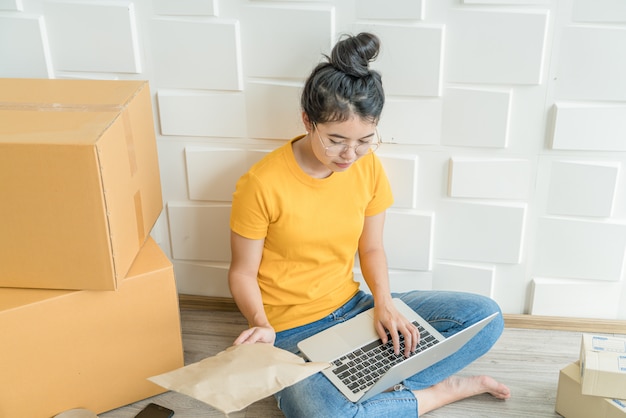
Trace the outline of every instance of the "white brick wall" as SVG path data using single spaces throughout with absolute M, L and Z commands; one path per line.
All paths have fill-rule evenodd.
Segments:
M 153 95 L 166 209 L 152 233 L 175 263 L 179 292 L 228 297 L 226 278 L 229 257 L 228 216 L 231 192 L 238 177 L 261 156 L 302 131 L 298 99 L 304 78 L 341 33 L 371 30 L 380 35 L 384 46 L 375 68 L 383 72 L 388 101 L 379 129 L 386 142 L 379 151 L 396 195 L 396 205 L 389 212 L 385 237 L 394 291 L 415 288 L 456 289 L 490 295 L 501 304 L 505 312 L 626 319 L 626 293 L 624 265 L 626 250 L 626 37 L 626 2 L 603 0 L 333 0 L 324 1 L 186 0 L 0 0 L 0 77 L 149 79 Z

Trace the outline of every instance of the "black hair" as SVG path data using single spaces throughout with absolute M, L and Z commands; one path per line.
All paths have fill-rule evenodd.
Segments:
M 301 107 L 312 123 L 339 122 L 346 121 L 355 114 L 364 120 L 369 120 L 377 124 L 382 112 L 385 97 L 380 73 L 369 68 L 369 63 L 377 58 L 380 47 L 380 40 L 376 35 L 364 32 L 355 36 L 345 35 L 337 43 L 332 50 L 330 56 L 325 56 L 328 62 L 322 62 L 316 66 L 305 83 L 301 98 Z

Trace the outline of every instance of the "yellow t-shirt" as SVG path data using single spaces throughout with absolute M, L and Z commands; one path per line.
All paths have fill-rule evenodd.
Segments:
M 300 168 L 293 154 L 292 143 L 302 137 L 298 137 L 269 154 L 256 164 L 238 181 L 233 198 L 230 226 L 234 232 L 249 239 L 265 239 L 258 280 L 268 319 L 277 332 L 310 323 L 326 316 L 348 301 L 358 291 L 359 285 L 354 279 L 352 271 L 365 216 L 375 215 L 387 209 L 393 201 L 390 185 L 379 160 L 374 153 L 366 154 L 344 172 L 337 172 L 324 179 L 311 178 Z

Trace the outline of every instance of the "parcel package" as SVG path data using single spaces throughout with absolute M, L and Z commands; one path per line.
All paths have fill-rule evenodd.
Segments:
M 559 376 L 555 412 L 566 418 L 626 418 L 626 401 L 618 399 L 606 398 L 588 395 L 584 395 L 581 390 L 580 373 L 580 366 L 578 362 L 567 365 L 561 370 Z
M 0 328 L 3 337 L 0 346 L 0 418 L 48 418 L 70 409 L 83 408 L 99 413 L 132 403 L 163 392 L 163 388 L 147 380 L 150 376 L 183 367 L 183 355 L 178 300 L 172 264 L 154 241 L 150 237 L 139 253 L 126 278 L 122 279 L 118 291 L 76 291 L 0 288 Z
M 0 287 L 114 290 L 125 276 L 162 210 L 162 196 L 150 92 L 146 81 L 61 80 L 33 79 L 0 79 L 0 256 Z
M 582 393 L 588 395 L 626 399 L 626 338 L 602 335 L 583 334 L 580 354 Z

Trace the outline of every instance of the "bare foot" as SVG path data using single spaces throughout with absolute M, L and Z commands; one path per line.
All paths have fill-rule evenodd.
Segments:
M 484 393 L 488 393 L 498 399 L 508 399 L 510 396 L 510 391 L 508 387 L 489 376 L 476 376 L 466 377 L 452 376 L 433 386 L 423 390 L 413 392 L 418 400 L 418 414 L 419 416 L 438 408 L 456 401 Z

